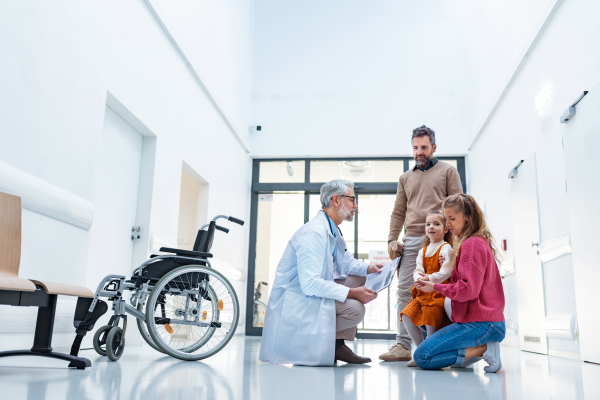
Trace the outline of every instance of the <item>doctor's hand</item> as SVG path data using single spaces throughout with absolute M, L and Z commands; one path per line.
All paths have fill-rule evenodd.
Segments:
M 434 291 L 434 283 L 433 283 L 429 281 L 425 281 L 421 279 L 418 279 L 415 283 L 415 287 L 420 290 L 424 292 L 430 292 Z
M 352 288 L 350 289 L 347 298 L 355 299 L 365 304 L 366 304 L 378 297 L 377 296 L 377 292 L 374 291 L 363 286 L 364 287 Z
M 381 269 L 385 266 L 384 265 L 378 264 L 376 265 L 369 265 L 367 269 L 367 274 L 376 273 L 381 273 Z

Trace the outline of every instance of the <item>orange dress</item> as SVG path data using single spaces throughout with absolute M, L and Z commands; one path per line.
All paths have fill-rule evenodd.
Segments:
M 434 291 L 427 293 L 420 290 L 413 286 L 411 291 L 413 299 L 404 309 L 401 314 L 401 319 L 404 314 L 410 318 L 415 326 L 429 325 L 434 327 L 438 330 L 452 323 L 444 311 L 444 304 L 445 296 L 439 293 Z M 449 243 L 444 243 L 432 257 L 425 257 L 427 250 L 426 246 L 423 250 L 423 266 L 426 274 L 432 274 L 438 272 L 441 267 L 439 260 L 439 254 L 442 247 Z M 446 284 L 451 281 L 448 279 L 442 283 Z

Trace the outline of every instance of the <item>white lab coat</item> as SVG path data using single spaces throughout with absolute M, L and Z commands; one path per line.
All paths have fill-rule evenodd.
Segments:
M 344 240 L 338 230 L 336 239 L 331 233 L 328 219 L 320 210 L 317 215 L 298 230 L 290 240 L 278 265 L 265 316 L 259 359 L 264 362 L 313 366 L 331 366 L 334 361 L 336 322 L 335 300 L 342 302 L 347 298 L 349 288 L 335 283 L 333 277 L 334 268 L 343 275 L 367 276 L 367 265 L 357 260 L 348 251 Z M 336 266 L 333 262 L 333 249 L 337 244 Z

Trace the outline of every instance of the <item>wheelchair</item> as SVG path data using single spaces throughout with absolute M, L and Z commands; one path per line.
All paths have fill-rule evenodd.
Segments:
M 210 251 L 216 230 L 228 233 L 229 229 L 216 224 L 217 220 L 224 219 L 243 226 L 244 221 L 230 216 L 219 215 L 199 230 L 192 251 L 164 247 L 159 249 L 168 255 L 154 255 L 134 270 L 131 279 L 127 280 L 125 276 L 109 275 L 104 278 L 97 289 L 85 316 L 80 318 L 81 322 L 75 321 L 75 327 L 84 326 L 98 305 L 107 307 L 100 297 L 107 297 L 112 303 L 113 314 L 108 324 L 99 328 L 94 334 L 93 345 L 97 353 L 116 362 L 124 352 L 128 313 L 136 318 L 137 326 L 143 339 L 155 350 L 182 360 L 193 361 L 210 357 L 224 348 L 235 332 L 239 317 L 239 304 L 234 288 L 224 276 L 212 268 L 208 259 L 212 257 Z M 132 292 L 128 304 L 124 298 L 124 291 Z

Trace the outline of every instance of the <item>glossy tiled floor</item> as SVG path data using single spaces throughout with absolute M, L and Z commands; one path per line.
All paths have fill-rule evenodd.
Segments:
M 305 400 L 332 399 L 595 399 L 600 399 L 600 365 L 589 364 L 570 359 L 526 353 L 510 348 L 502 348 L 504 369 L 499 374 L 485 374 L 481 362 L 471 369 L 451 369 L 440 371 L 425 371 L 406 367 L 406 363 L 386 363 L 377 361 L 365 366 L 341 364 L 332 368 L 291 367 L 265 364 L 258 361 L 260 338 L 238 336 L 220 353 L 204 362 L 183 362 L 162 355 L 147 347 L 128 347 L 119 362 L 111 362 L 105 357 L 100 357 L 92 350 L 82 351 L 82 355 L 91 359 L 93 364 L 91 369 L 83 371 L 66 369 L 64 362 L 32 357 L 8 358 L 0 359 L 0 390 L 2 399 L 166 399 L 171 400 L 188 399 L 301 399 Z M 355 351 L 375 360 L 391 343 L 383 341 L 363 340 L 355 343 Z

